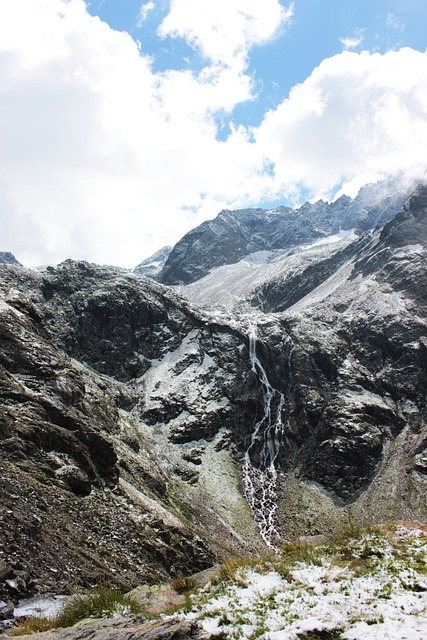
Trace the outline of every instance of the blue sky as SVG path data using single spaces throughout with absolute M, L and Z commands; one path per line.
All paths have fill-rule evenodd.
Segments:
M 165 244 L 173 244 L 188 230 L 225 208 L 295 206 L 308 199 L 333 198 L 342 193 L 355 194 L 361 185 L 399 172 L 411 177 L 423 175 L 427 162 L 427 0 L 123 0 L 16 0 L 0 3 L 0 213 L 4 250 L 10 250 L 25 264 L 55 263 L 69 257 L 132 267 Z
M 304 81 L 322 60 L 340 53 L 346 48 L 343 43 L 344 39 L 353 40 L 348 49 L 356 51 L 366 50 L 384 53 L 389 50 L 409 46 L 422 51 L 426 50 L 427 4 L 426 0 L 295 0 L 292 19 L 280 35 L 265 44 L 252 48 L 249 57 L 248 73 L 254 76 L 259 99 L 236 107 L 233 113 L 233 119 L 246 125 L 257 125 L 262 119 L 266 110 L 276 107 L 286 97 L 293 86 Z M 153 56 L 153 67 L 157 72 L 169 69 L 190 69 L 198 72 L 205 63 L 202 57 L 183 40 L 169 37 L 160 40 L 156 32 L 169 8 L 167 0 L 154 2 L 154 8 L 148 12 L 145 20 L 141 21 L 141 8 L 149 3 L 138 0 L 94 0 L 88 4 L 89 13 L 99 17 L 115 29 L 126 31 L 135 39 L 140 41 L 142 51 Z M 281 2 L 285 7 L 292 3 Z

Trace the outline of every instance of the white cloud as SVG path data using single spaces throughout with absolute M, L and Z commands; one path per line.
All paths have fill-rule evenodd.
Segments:
M 192 226 L 226 206 L 239 205 L 248 197 L 241 186 L 262 169 L 262 165 L 243 128 L 234 131 L 226 142 L 217 141 L 213 115 L 230 112 L 240 102 L 252 99 L 252 79 L 239 67 L 207 66 L 198 73 L 172 71 L 156 74 L 129 35 L 113 30 L 100 20 L 89 15 L 82 0 L 16 0 L 10 5 L 0 4 L 0 200 L 3 204 L 0 216 L 14 222 L 3 225 L 2 245 L 13 250 L 24 263 L 56 262 L 70 256 L 131 266 L 163 244 L 174 242 Z
M 359 46 L 362 42 L 363 40 L 363 36 L 358 36 L 360 37 L 356 37 L 350 38 L 352 37 L 344 38 L 340 38 L 340 41 L 346 50 L 354 49 Z
M 252 81 L 244 66 L 249 47 L 273 36 L 289 17 L 276 0 L 262 3 L 229 1 L 227 10 L 210 13 L 217 37 L 208 30 L 208 3 L 200 0 L 184 26 L 178 28 L 178 12 L 183 0 L 173 1 L 169 20 L 163 23 L 164 33 L 181 33 L 210 58 L 199 74 L 188 71 L 154 72 L 151 63 L 128 34 L 114 31 L 99 19 L 89 16 L 83 0 L 18 0 L 0 4 L 0 216 L 2 227 L 2 250 L 11 250 L 27 265 L 59 261 L 71 257 L 132 267 L 162 245 L 174 243 L 189 228 L 214 215 L 223 207 L 256 206 L 262 199 L 298 195 L 299 184 L 321 194 L 342 183 L 357 185 L 365 176 L 415 168 L 424 163 L 427 144 L 427 54 L 407 49 L 382 55 L 345 53 L 324 61 L 304 83 L 294 88 L 288 99 L 266 115 L 259 128 L 232 127 L 227 141 L 218 141 L 215 116 L 231 113 L 237 104 L 254 99 Z
M 256 133 L 257 145 L 275 166 L 274 191 L 285 192 L 289 186 L 301 183 L 316 194 L 327 193 L 337 185 L 356 180 L 358 176 L 394 173 L 400 170 L 419 174 L 426 165 L 427 131 L 427 54 L 405 48 L 395 52 L 389 52 L 383 55 L 364 52 L 360 54 L 346 52 L 323 61 L 303 84 L 294 87 L 289 97 L 276 109 L 268 113 Z
M 406 28 L 404 24 L 400 22 L 396 15 L 389 11 L 386 15 L 386 26 L 394 29 L 400 32 L 403 32 Z
M 345 50 L 355 49 L 362 43 L 364 39 L 365 29 L 360 28 L 356 30 L 355 35 L 352 37 L 340 38 L 340 41 L 344 47 Z
M 138 13 L 136 27 L 139 29 L 147 18 L 150 12 L 154 10 L 155 6 L 154 1 L 153 3 L 151 0 L 147 2 L 141 5 L 141 6 Z
M 236 65 L 236 59 L 244 61 L 250 48 L 270 40 L 293 16 L 293 2 L 285 9 L 278 0 L 244 0 L 176 0 L 172 0 L 170 11 L 159 28 L 159 36 L 182 37 L 193 47 L 199 50 L 204 56 L 215 64 Z

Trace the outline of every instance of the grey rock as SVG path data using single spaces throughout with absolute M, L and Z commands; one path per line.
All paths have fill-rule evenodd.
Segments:
M 20 264 L 13 254 L 10 252 L 0 252 L 0 264 L 7 264 L 20 265 Z
M 148 258 L 144 260 L 138 265 L 134 268 L 134 272 L 145 276 L 154 277 L 161 271 L 173 247 L 171 246 L 166 246 L 161 249 Z
M 36 634 L 39 640 L 141 640 L 186 640 L 210 637 L 201 633 L 197 624 L 173 618 L 162 620 L 146 621 L 140 617 L 128 617 L 130 618 L 88 620 L 66 629 L 60 629 Z M 20 636 L 24 638 L 34 638 L 30 636 Z

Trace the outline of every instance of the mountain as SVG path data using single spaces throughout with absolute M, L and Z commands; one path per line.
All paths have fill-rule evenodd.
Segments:
M 168 285 L 189 284 L 205 276 L 213 269 L 219 266 L 237 263 L 241 259 L 260 252 L 264 253 L 264 257 L 273 257 L 290 248 L 309 243 L 346 230 L 354 230 L 361 232 L 385 223 L 393 217 L 401 207 L 412 189 L 399 183 L 380 182 L 375 185 L 369 185 L 361 189 L 356 198 L 352 200 L 347 196 L 342 196 L 334 202 L 328 203 L 321 200 L 313 204 L 307 203 L 298 209 L 282 207 L 268 211 L 260 209 L 246 209 L 235 211 L 223 210 L 215 219 L 207 221 L 189 232 L 174 246 L 157 278 L 161 282 Z
M 69 260 L 58 266 L 36 271 L 10 265 L 1 268 L 0 351 L 1 398 L 0 413 L 0 447 L 2 531 L 0 553 L 3 585 L 0 596 L 44 590 L 67 590 L 72 585 L 89 586 L 107 578 L 128 587 L 210 566 L 227 553 L 247 553 L 263 544 L 239 487 L 238 470 L 232 456 L 230 428 L 244 430 L 250 408 L 242 407 L 246 387 L 253 385 L 247 363 L 239 364 L 246 336 L 213 321 L 171 291 L 153 281 L 124 271 Z
M 427 326 L 426 317 L 427 185 L 420 185 L 394 215 L 390 211 L 404 194 L 383 195 L 372 209 L 346 199 L 339 204 L 343 211 L 323 234 L 284 249 L 267 263 L 258 257 L 216 267 L 196 282 L 174 288 L 125 270 L 72 261 L 35 271 L 11 265 L 0 266 L 0 451 L 2 536 L 0 540 L 0 601 L 36 592 L 65 592 L 73 586 L 90 586 L 106 578 L 124 588 L 202 570 L 232 554 L 258 554 L 296 536 L 326 533 L 350 521 L 426 520 L 427 514 Z M 249 218 L 259 230 L 241 251 L 257 248 L 268 238 L 259 213 L 219 216 L 213 228 L 225 219 L 242 235 Z M 265 219 L 283 240 L 290 234 L 279 226 L 297 214 L 269 212 Z M 325 203 L 305 207 L 319 220 L 335 209 Z M 209 253 L 201 241 L 212 233 L 198 237 L 200 256 Z M 191 278 L 208 267 L 195 262 Z
M 15 257 L 11 252 L 0 252 L 0 264 L 13 264 L 18 265 L 20 264 Z
M 134 272 L 144 275 L 152 277 L 156 276 L 160 272 L 164 265 L 169 255 L 172 250 L 172 246 L 165 246 L 150 257 L 146 259 L 134 268 Z

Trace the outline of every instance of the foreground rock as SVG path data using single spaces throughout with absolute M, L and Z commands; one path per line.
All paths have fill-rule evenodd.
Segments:
M 43 632 L 36 635 L 24 635 L 20 636 L 23 640 L 35 637 L 39 640 L 165 640 L 171 640 L 208 639 L 210 635 L 200 631 L 200 627 L 196 623 L 172 618 L 161 620 L 147 621 L 143 617 L 119 618 L 115 620 L 109 619 L 85 620 L 70 628 Z

